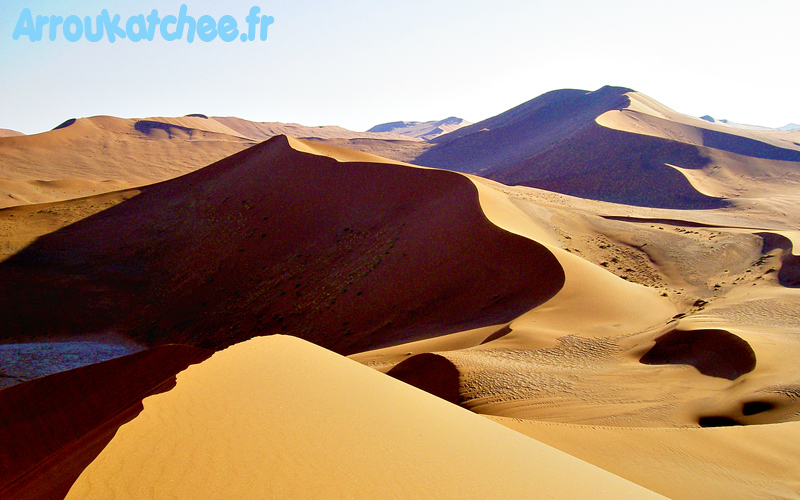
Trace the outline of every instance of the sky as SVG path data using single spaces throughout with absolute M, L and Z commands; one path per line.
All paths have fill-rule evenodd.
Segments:
M 776 127 L 800 122 L 800 64 L 796 61 L 800 0 L 726 1 L 530 0 L 409 0 L 388 2 L 379 0 L 236 0 L 224 2 L 205 0 L 0 0 L 0 127 L 31 134 L 46 131 L 72 117 L 107 115 L 134 118 L 202 113 L 211 116 L 237 116 L 252 120 L 340 126 L 361 132 L 379 123 L 402 120 L 435 120 L 454 115 L 474 122 L 493 116 L 551 90 L 566 88 L 595 90 L 605 85 L 625 86 L 644 93 L 672 109 L 694 116 L 707 115 L 740 123 Z M 199 41 L 165 41 L 157 29 L 153 40 L 68 41 L 59 25 L 54 42 L 48 38 L 33 43 L 28 35 L 12 38 L 25 8 L 34 16 L 98 16 L 103 9 L 121 16 L 123 30 L 127 19 L 156 9 L 159 16 L 178 15 L 182 3 L 193 18 L 232 16 L 244 31 L 251 6 L 275 20 L 268 28 L 267 40 Z

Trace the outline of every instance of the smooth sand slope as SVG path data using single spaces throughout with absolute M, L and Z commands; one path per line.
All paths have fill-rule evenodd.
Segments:
M 314 345 L 292 337 L 257 338 L 229 348 L 178 375 L 177 386 L 170 392 L 145 399 L 143 413 L 119 430 L 114 438 L 74 484 L 67 498 L 193 498 L 461 498 L 492 499 L 523 498 L 572 499 L 577 498 L 642 499 L 662 497 L 604 471 Z
M 5 339 L 116 331 L 148 345 L 177 342 L 216 349 L 261 334 L 287 331 L 344 354 L 509 320 L 551 298 L 565 283 L 560 262 L 541 244 L 500 229 L 483 216 L 476 187 L 469 179 L 454 173 L 394 164 L 367 154 L 278 137 L 194 173 L 142 189 L 140 195 L 43 237 L 0 264 L 0 307 Z M 27 207 L 29 220 L 50 217 L 64 205 L 42 211 Z M 23 216 L 18 209 L 6 209 L 7 224 Z M 41 315 L 42 304 L 48 304 L 49 315 Z
M 652 428 L 617 428 L 590 426 L 581 426 L 492 417 L 496 421 L 572 455 L 675 500 L 700 498 L 712 500 L 747 499 L 800 499 L 800 480 L 797 474 L 797 465 L 800 461 L 800 452 L 795 445 L 800 435 L 800 423 L 795 422 L 765 426 L 732 427 L 708 429 Z
M 63 499 L 77 477 L 114 436 L 119 426 L 135 417 L 142 409 L 141 400 L 150 395 L 167 390 L 174 386 L 176 374 L 191 364 L 207 359 L 212 352 L 183 346 L 164 346 L 120 358 L 48 376 L 0 391 L 0 497 L 19 499 Z

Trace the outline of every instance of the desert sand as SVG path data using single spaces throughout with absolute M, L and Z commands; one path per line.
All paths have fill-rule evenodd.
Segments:
M 143 413 L 119 430 L 116 436 L 73 486 L 66 498 L 366 498 L 565 498 L 654 499 L 663 497 L 444 401 L 294 337 L 274 336 L 253 339 L 217 353 L 210 360 L 180 373 L 175 390 L 145 399 Z
M 605 87 L 596 91 L 555 91 L 487 120 L 426 141 L 329 135 L 300 139 L 279 135 L 244 150 L 257 134 L 271 133 L 267 125 L 198 117 L 105 122 L 174 143 L 186 162 L 179 173 L 160 169 L 160 178 L 140 176 L 136 162 L 118 158 L 57 171 L 48 181 L 121 182 L 110 191 L 0 209 L 0 317 L 3 343 L 16 345 L 114 335 L 149 350 L 38 379 L 0 391 L 1 396 L 28 401 L 22 416 L 0 405 L 21 426 L 15 440 L 92 412 L 78 403 L 150 368 L 168 343 L 186 354 L 101 408 L 92 424 L 72 431 L 73 449 L 47 435 L 33 439 L 31 458 L 17 463 L 6 440 L 4 461 L 17 467 L 2 480 L 0 491 L 16 499 L 31 491 L 53 498 L 106 498 L 330 497 L 479 498 L 800 498 L 796 440 L 800 416 L 800 343 L 796 340 L 800 323 L 800 217 L 797 212 L 800 147 L 797 132 L 746 128 L 684 116 L 631 89 Z M 202 168 L 188 165 L 214 138 L 239 150 Z M 29 186 L 45 172 L 22 165 L 7 179 Z M 63 396 L 48 407 L 31 395 L 42 389 Z M 49 134 L 99 126 L 85 118 Z M 44 487 L 46 477 L 58 477 L 55 488 Z

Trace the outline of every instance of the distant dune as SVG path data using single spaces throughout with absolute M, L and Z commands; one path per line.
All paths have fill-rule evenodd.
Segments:
M 0 138 L 0 208 L 5 207 L 62 200 L 97 194 L 157 182 L 185 174 L 250 146 L 255 142 L 217 123 L 195 117 L 171 118 L 157 118 L 141 120 L 99 116 L 68 121 L 52 131 L 32 135 Z
M 14 130 L 6 129 L 0 129 L 0 137 L 8 137 L 21 136 L 26 135 L 22 133 Z
M 173 178 L 198 169 L 269 138 L 282 134 L 319 140 L 364 141 L 366 151 L 370 140 L 381 144 L 372 149 L 379 154 L 408 147 L 412 152 L 406 158 L 416 157 L 425 145 L 421 140 L 398 134 L 353 132 L 337 126 L 309 127 L 293 124 L 255 122 L 233 117 L 210 118 L 200 114 L 181 117 L 156 117 L 140 119 L 126 119 L 104 116 L 66 120 L 51 131 L 27 136 L 11 131 L 0 131 L 0 208 L 35 203 L 44 203 L 87 196 L 149 184 Z
M 454 131 L 471 124 L 471 123 L 456 117 L 450 117 L 443 120 L 422 122 L 413 121 L 409 122 L 405 121 L 393 122 L 377 125 L 369 129 L 367 132 L 382 133 L 389 133 L 398 134 L 414 138 L 429 140 Z
M 410 140 L 410 137 L 389 131 L 377 132 L 370 131 L 366 132 L 354 132 L 338 126 L 319 126 L 315 127 L 275 122 L 255 122 L 234 117 L 212 117 L 213 120 L 233 129 L 244 136 L 261 141 L 280 135 L 285 135 L 305 139 L 369 139 L 392 140 Z
M 499 115 L 434 139 L 436 146 L 422 153 L 413 163 L 481 175 L 507 184 L 537 187 L 580 197 L 642 206 L 672 208 L 709 208 L 725 206 L 725 201 L 698 188 L 698 177 L 707 177 L 725 155 L 734 155 L 742 162 L 769 164 L 767 168 L 785 168 L 773 162 L 790 162 L 792 172 L 800 171 L 800 145 L 777 132 L 737 128 L 681 115 L 630 89 L 605 87 L 594 92 L 563 90 L 551 92 Z

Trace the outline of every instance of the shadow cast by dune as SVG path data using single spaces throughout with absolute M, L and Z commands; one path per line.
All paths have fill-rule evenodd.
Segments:
M 142 400 L 148 396 L 170 390 L 175 384 L 175 375 L 187 367 L 211 357 L 211 351 L 183 346 L 162 346 L 138 353 L 26 382 L 0 391 L 0 498 L 62 499 L 84 468 L 90 464 L 112 438 L 120 426 L 136 417 L 142 409 Z
M 762 254 L 767 254 L 775 250 L 781 250 L 781 266 L 778 272 L 778 280 L 781 285 L 790 288 L 800 288 L 800 257 L 793 254 L 793 245 L 790 239 L 780 234 L 767 232 L 754 233 L 763 239 Z
M 390 376 L 454 404 L 458 404 L 461 400 L 459 389 L 460 372 L 453 363 L 443 356 L 431 353 L 423 353 L 410 357 L 396 365 L 386 374 Z
M 654 365 L 679 364 L 693 366 L 704 375 L 734 380 L 745 374 L 754 370 L 756 366 L 756 356 L 753 350 L 747 342 L 739 337 L 727 331 L 718 329 L 684 330 L 675 329 L 655 339 L 655 345 L 640 359 L 640 363 Z

